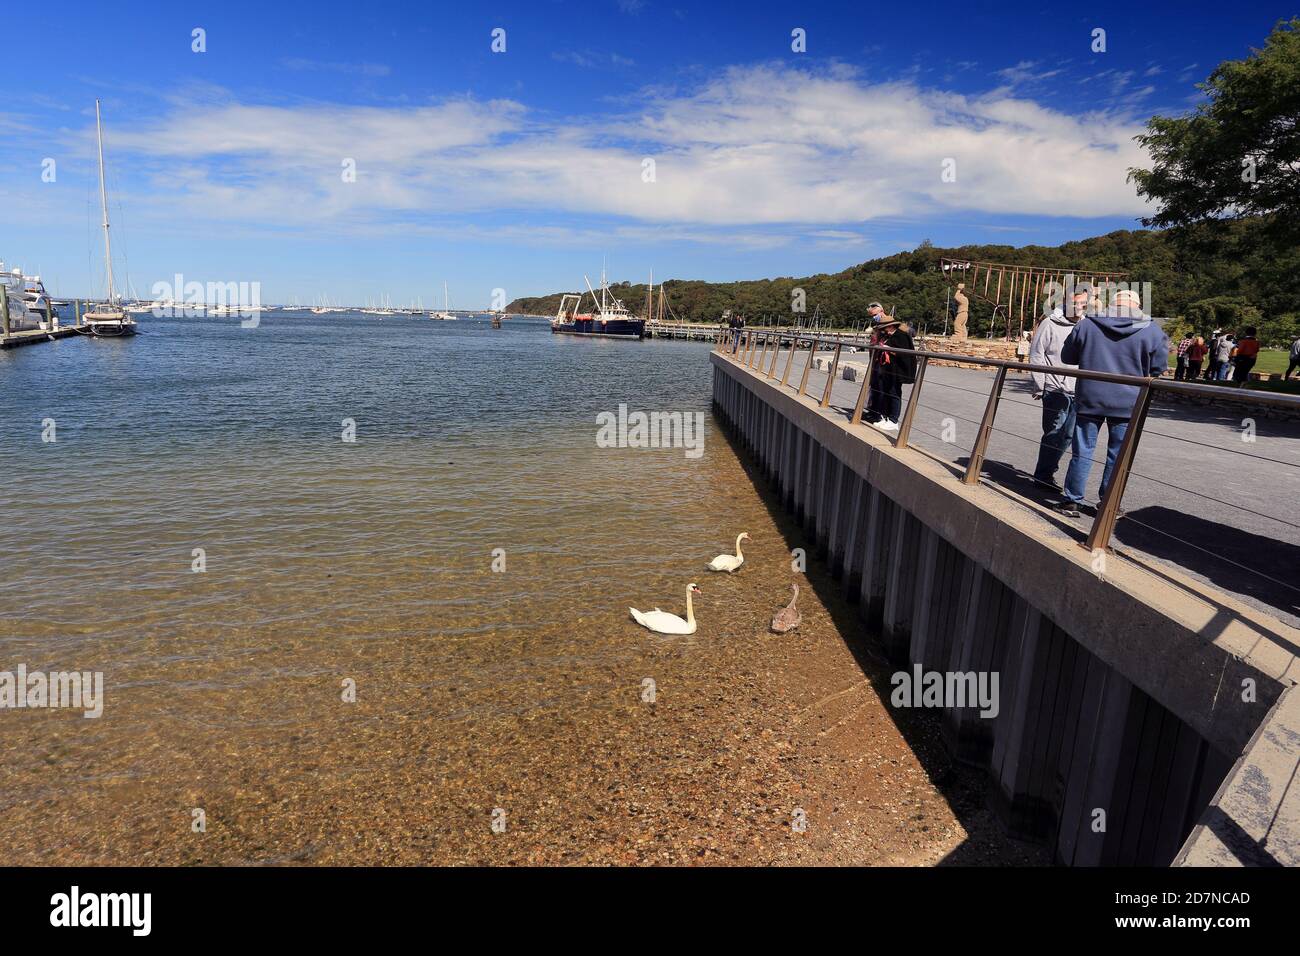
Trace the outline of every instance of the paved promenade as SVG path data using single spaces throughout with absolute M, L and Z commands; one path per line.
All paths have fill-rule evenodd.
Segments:
M 1254 442 L 1243 441 L 1243 414 L 1218 408 L 1156 402 L 1151 409 L 1122 505 L 1127 513 L 1116 527 L 1113 543 L 1121 552 L 1146 556 L 1235 595 L 1295 627 L 1300 627 L 1300 423 L 1257 417 Z M 964 468 L 986 404 L 994 372 L 933 365 L 927 369 L 909 443 Z M 1005 386 L 983 471 L 986 479 L 1034 504 L 1048 505 L 1060 499 L 1030 482 L 1041 434 L 1041 406 L 1032 400 L 1028 374 L 1010 373 Z M 861 383 L 836 378 L 830 406 L 840 414 L 851 414 Z M 1046 511 L 1043 518 L 1061 533 L 1082 537 L 1092 523 L 1087 509 L 1082 518 L 1073 520 Z M 1088 495 L 1095 504 L 1105 446 L 1097 448 Z M 809 375 L 808 394 L 821 397 L 827 375 L 815 369 Z M 796 355 L 789 381 L 792 388 L 798 384 L 807 352 Z M 1057 479 L 1062 481 L 1071 456 L 1067 450 Z M 865 361 L 865 355 L 844 354 L 841 362 Z M 785 370 L 783 353 L 777 377 Z M 905 405 L 911 389 L 904 387 Z

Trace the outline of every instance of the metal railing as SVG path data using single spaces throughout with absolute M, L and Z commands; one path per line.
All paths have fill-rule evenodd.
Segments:
M 720 329 L 714 351 L 773 380 L 783 351 L 786 363 L 778 385 L 787 388 L 796 352 L 808 352 L 796 394 L 805 396 L 817 351 L 831 352 L 826 384 L 818 400 L 818 408 L 828 408 L 846 340 L 867 360 L 862 383 L 849 418 L 851 425 L 861 424 L 878 352 L 915 356 L 918 365 L 894 443 L 899 450 L 907 448 L 928 364 L 933 360 L 991 369 L 995 372 L 975 441 L 961 479 L 964 484 L 978 484 L 1008 371 L 1034 372 L 1137 387 L 1138 391 L 1107 490 L 1099 502 L 1095 518 L 1083 546 L 1090 551 L 1108 548 L 1121 511 L 1121 503 L 1152 402 L 1157 393 L 1166 392 L 1286 409 L 1300 415 L 1300 396 L 1254 391 L 1234 390 L 1227 395 L 1222 387 L 1148 377 L 1142 377 L 957 354 L 856 343 L 852 336 L 812 334 L 795 329 Z M 773 356 L 765 373 L 764 369 L 769 351 Z

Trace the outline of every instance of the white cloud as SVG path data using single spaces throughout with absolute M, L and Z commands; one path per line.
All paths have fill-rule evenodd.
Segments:
M 639 114 L 617 118 L 537 119 L 519 102 L 459 100 L 421 107 L 291 106 L 248 105 L 210 97 L 180 106 L 146 128 L 115 129 L 111 140 L 118 163 L 146 172 L 149 186 L 129 200 L 142 217 L 152 208 L 165 217 L 347 231 L 388 223 L 400 228 L 487 212 L 610 216 L 651 228 L 678 228 L 696 236 L 712 229 L 766 225 L 842 226 L 905 213 L 915 219 L 960 209 L 1007 215 L 1115 216 L 1139 214 L 1144 207 L 1126 180 L 1126 170 L 1146 159 L 1132 139 L 1141 126 L 1121 113 L 1063 113 L 1003 90 L 973 97 L 903 82 L 870 85 L 844 66 L 817 76 L 776 65 L 729 69 L 687 94 L 649 93 Z M 357 160 L 358 182 L 343 183 L 339 168 L 344 157 Z M 943 160 L 956 160 L 956 182 L 941 181 Z M 643 182 L 643 158 L 655 159 L 656 182 Z

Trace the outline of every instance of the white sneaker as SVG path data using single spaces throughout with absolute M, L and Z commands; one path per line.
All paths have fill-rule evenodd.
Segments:
M 883 419 L 875 424 L 875 427 L 882 431 L 892 433 L 897 433 L 899 429 L 899 425 L 897 423 L 887 419 Z

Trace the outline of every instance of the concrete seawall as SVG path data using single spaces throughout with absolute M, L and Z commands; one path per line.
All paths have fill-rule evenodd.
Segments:
M 1042 533 L 1041 517 L 989 487 L 961 485 L 951 467 L 912 449 L 900 449 L 871 428 L 859 426 L 715 353 L 714 410 L 768 478 L 858 606 L 865 629 L 879 640 L 893 665 L 944 672 L 997 672 L 1001 678 L 998 716 L 982 719 L 975 708 L 944 710 L 946 743 L 956 758 L 989 772 L 989 800 L 1013 836 L 1049 842 L 1059 862 L 1076 865 L 1166 865 L 1173 861 L 1214 800 L 1228 795 L 1245 753 L 1285 691 L 1300 675 L 1293 629 L 1211 588 L 1109 556 L 1103 561 L 1073 543 Z

